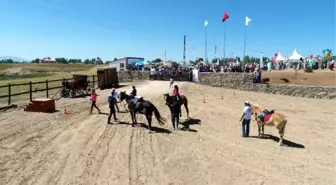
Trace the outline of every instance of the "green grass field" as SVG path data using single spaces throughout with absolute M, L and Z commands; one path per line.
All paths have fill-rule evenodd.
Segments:
M 69 72 L 86 71 L 91 69 L 97 66 L 102 66 L 104 65 L 84 64 L 47 64 L 29 63 L 24 63 L 20 64 L 0 64 L 0 74 L 3 74 L 7 72 L 11 73 L 11 70 L 15 71 L 15 69 L 21 68 L 21 72 L 27 71 L 32 73 L 36 73 L 59 72 L 65 72 L 63 73 Z
M 33 82 L 42 82 L 66 78 L 72 78 L 72 74 L 77 74 L 96 75 L 96 69 L 99 67 L 104 67 L 107 65 L 97 65 L 75 64 L 0 64 L 0 86 L 11 84 L 19 84 Z M 15 86 L 11 87 L 11 93 L 14 94 L 24 92 L 28 92 L 30 89 L 29 85 L 23 85 L 21 86 Z M 13 97 L 13 103 L 24 100 L 29 101 L 29 94 Z M 42 83 L 40 84 L 33 84 L 32 87 L 33 90 L 46 89 L 46 83 Z M 56 82 L 49 82 L 47 87 L 51 88 L 61 86 L 61 80 Z M 8 87 L 0 88 L 0 95 L 8 95 Z M 2 98 L 0 101 L 0 106 L 7 103 L 7 98 Z M 52 90 L 50 96 L 51 96 L 55 93 L 57 89 Z M 41 92 L 33 94 L 39 94 L 44 95 L 47 93 Z M 88 79 L 92 82 L 92 76 Z

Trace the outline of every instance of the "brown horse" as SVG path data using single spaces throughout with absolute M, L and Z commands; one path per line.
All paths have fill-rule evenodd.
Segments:
M 180 106 L 180 108 L 183 104 L 185 108 L 187 113 L 187 118 L 189 118 L 188 100 L 186 96 L 182 95 L 180 95 L 181 99 L 179 102 Z M 167 105 L 168 105 L 172 104 L 173 100 L 174 97 L 175 99 L 175 96 L 170 96 L 169 93 L 165 93 L 167 94 L 163 94 L 166 106 Z M 180 109 L 180 117 L 182 116 L 182 112 Z
M 274 126 L 279 130 L 280 140 L 279 138 L 279 143 L 280 147 L 283 143 L 283 139 L 285 130 L 286 123 L 287 125 L 287 120 L 284 114 L 275 112 L 273 113 L 269 113 L 271 114 L 270 118 L 266 121 L 262 120 L 261 116 L 260 118 L 260 113 L 261 115 L 263 111 L 262 108 L 257 105 L 251 104 L 252 109 L 255 116 L 255 120 L 257 121 L 258 127 L 258 137 L 264 136 L 264 125 L 269 126 Z

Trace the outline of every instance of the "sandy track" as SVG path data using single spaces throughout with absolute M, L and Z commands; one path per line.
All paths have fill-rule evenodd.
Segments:
M 275 95 L 236 91 L 202 86 L 196 84 L 180 83 L 181 93 L 187 95 L 190 102 L 190 116 L 201 122 L 189 122 L 190 131 L 178 131 L 168 134 L 172 127 L 170 122 L 168 109 L 163 102 L 162 93 L 172 91 L 168 87 L 168 82 L 151 81 L 137 86 L 138 92 L 157 106 L 163 116 L 167 118 L 167 122 L 165 126 L 153 129 L 158 132 L 149 135 L 146 128 L 140 127 L 133 128 L 129 125 L 130 117 L 128 113 L 118 113 L 118 117 L 122 122 L 118 124 L 110 125 L 106 124 L 107 115 L 89 114 L 89 98 L 60 100 L 56 103 L 61 108 L 66 104 L 70 114 L 64 116 L 61 111 L 53 114 L 29 113 L 18 110 L 0 114 L 0 184 L 138 184 L 294 184 L 335 184 L 335 102 L 328 100 L 316 100 Z M 273 108 L 286 114 L 289 120 L 285 135 L 287 147 L 279 147 L 272 139 L 240 138 L 241 126 L 238 121 L 246 99 L 268 108 Z M 105 112 L 109 112 L 106 100 L 110 90 L 99 91 L 98 106 Z M 275 128 L 265 127 L 266 133 L 278 136 Z M 251 135 L 256 136 L 256 123 L 252 122 Z M 146 123 L 144 116 L 138 116 L 139 122 Z M 205 95 L 207 103 L 202 103 L 202 96 Z M 125 87 L 120 90 L 130 90 L 130 87 Z M 159 127 L 154 118 L 154 126 Z M 225 100 L 219 99 L 222 93 Z M 184 108 L 182 117 L 186 116 Z

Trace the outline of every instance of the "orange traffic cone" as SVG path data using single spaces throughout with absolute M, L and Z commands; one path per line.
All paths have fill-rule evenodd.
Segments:
M 206 103 L 205 96 L 203 96 L 203 103 Z
M 225 99 L 223 97 L 223 93 L 221 96 L 221 99 Z
M 64 114 L 68 114 L 66 107 L 67 106 L 64 106 L 63 113 Z

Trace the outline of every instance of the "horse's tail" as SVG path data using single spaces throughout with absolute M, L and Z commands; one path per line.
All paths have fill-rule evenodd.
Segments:
M 161 116 L 160 112 L 158 110 L 155 105 L 152 104 L 153 108 L 154 114 L 158 122 L 161 126 L 165 124 L 166 119 L 165 118 Z

